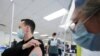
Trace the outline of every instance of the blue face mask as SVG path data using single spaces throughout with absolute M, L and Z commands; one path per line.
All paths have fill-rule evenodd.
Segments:
M 21 39 L 25 38 L 24 37 L 24 33 L 22 29 L 19 29 L 17 33 L 17 36 Z
M 87 49 L 94 51 L 100 51 L 100 34 L 97 34 L 89 33 L 82 22 L 79 22 L 76 26 L 74 31 L 72 30 L 71 30 L 73 37 L 74 41 L 81 46 Z

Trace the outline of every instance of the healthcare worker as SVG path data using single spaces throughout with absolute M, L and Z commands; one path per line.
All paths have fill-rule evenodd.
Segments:
M 72 17 L 74 23 L 72 25 L 74 26 L 70 26 L 71 31 L 73 36 L 74 41 L 82 47 L 87 49 L 91 51 L 100 51 L 100 0 L 76 0 L 75 3 L 75 10 Z

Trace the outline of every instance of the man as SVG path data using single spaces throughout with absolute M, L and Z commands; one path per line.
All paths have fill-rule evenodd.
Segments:
M 52 36 L 53 38 L 48 41 L 48 48 L 47 49 L 49 56 L 58 56 L 59 52 L 58 51 L 58 47 L 60 42 L 56 37 L 56 33 L 53 33 Z
M 36 47 L 38 47 L 38 50 L 39 51 L 38 53 L 37 56 L 41 55 L 40 56 L 43 56 L 44 54 L 43 53 L 44 53 L 44 50 L 43 49 L 44 49 L 44 45 L 43 45 L 43 42 L 39 40 L 34 39 L 33 34 L 35 29 L 35 23 L 32 20 L 29 19 L 22 19 L 19 25 L 19 31 L 18 31 L 18 36 L 19 38 L 24 39 L 18 43 L 16 46 L 6 49 L 2 54 L 2 56 L 29 56 L 34 51 L 34 48 L 36 50 L 37 48 Z M 36 48 L 36 49 L 35 48 Z M 35 52 L 36 53 L 36 52 Z M 39 54 L 39 55 L 38 55 Z
M 81 46 L 92 51 L 100 51 L 100 42 L 99 44 L 100 40 L 100 0 L 76 0 L 76 2 L 75 7 L 76 5 L 75 10 L 73 14 L 73 21 L 75 25 L 75 26 L 72 30 L 72 26 L 71 29 L 71 30 L 73 37 L 74 41 Z M 80 3 L 79 1 L 84 1 L 84 3 Z M 80 4 L 81 5 L 78 4 L 79 2 Z

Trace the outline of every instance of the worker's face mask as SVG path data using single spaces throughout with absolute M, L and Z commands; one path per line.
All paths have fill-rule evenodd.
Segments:
M 81 22 L 79 22 L 74 31 L 72 29 L 71 31 L 73 36 L 73 40 L 74 39 L 76 43 L 85 48 L 93 51 L 100 51 L 100 34 L 95 34 L 88 32 L 83 23 Z
M 25 38 L 24 37 L 24 34 L 23 29 L 20 28 L 17 33 L 17 36 L 21 39 Z
M 100 33 L 96 34 L 91 33 L 87 31 L 86 26 L 85 28 L 84 24 L 87 20 L 83 22 L 82 21 L 78 22 L 78 23 L 74 29 L 73 31 L 71 28 L 72 36 L 73 34 L 73 39 L 76 43 L 85 48 L 93 51 L 100 51 Z

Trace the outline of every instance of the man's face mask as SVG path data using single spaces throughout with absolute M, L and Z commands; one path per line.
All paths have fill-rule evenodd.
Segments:
M 83 22 L 79 21 L 81 22 L 78 22 L 78 23 L 74 29 L 74 32 L 71 28 L 71 32 L 73 36 L 74 41 L 81 46 L 92 51 L 100 51 L 100 33 L 96 34 L 95 34 L 88 32 L 84 25 L 84 24 L 87 20 Z
M 17 33 L 17 36 L 21 39 L 25 38 L 24 37 L 24 34 L 23 29 L 20 28 Z

